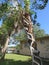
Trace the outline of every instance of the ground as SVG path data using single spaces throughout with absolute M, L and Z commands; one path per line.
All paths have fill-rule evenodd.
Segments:
M 0 65 L 32 65 L 32 63 L 31 56 L 27 56 L 15 54 L 7 54 L 6 53 L 5 58 L 4 60 L 0 60 Z M 43 65 L 49 65 L 49 62 L 43 62 Z
M 31 65 L 31 57 L 29 56 L 20 55 L 16 54 L 6 54 L 5 56 L 5 60 L 1 61 L 0 60 L 0 65 Z

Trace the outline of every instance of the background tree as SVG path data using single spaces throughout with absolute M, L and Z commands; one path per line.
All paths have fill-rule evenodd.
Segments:
M 34 26 L 34 32 L 35 38 L 42 37 L 46 36 L 46 34 L 44 30 L 40 28 L 40 25 L 39 27 L 36 23 Z
M 21 46 L 22 45 L 18 44 L 16 46 L 17 53 L 19 53 L 21 48 Z

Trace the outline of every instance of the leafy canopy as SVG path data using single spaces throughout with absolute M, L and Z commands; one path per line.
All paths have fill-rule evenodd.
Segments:
M 14 22 L 17 22 L 15 21 L 20 22 L 21 18 L 21 14 L 19 14 L 23 11 L 27 12 L 31 15 L 34 14 L 34 19 L 38 18 L 37 17 L 36 11 L 37 9 L 41 10 L 45 8 L 48 2 L 48 0 L 5 0 L 5 2 L 2 2 L 0 5 L 0 18 L 4 19 L 3 20 L 3 25 L 2 26 L 5 30 L 6 28 L 7 34 L 10 34 L 12 30 L 14 27 Z M 34 22 L 35 22 L 35 21 L 34 20 Z

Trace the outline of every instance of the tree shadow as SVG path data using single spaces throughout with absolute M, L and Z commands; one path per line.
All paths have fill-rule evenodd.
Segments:
M 3 59 L 5 60 L 0 60 L 0 65 L 32 65 L 32 61 L 33 60 L 29 59 L 26 61 L 20 61 L 22 60 L 15 61 L 12 59 Z M 43 65 L 49 65 L 49 62 L 45 62 L 47 61 L 43 62 Z
M 49 61 L 43 61 L 43 65 L 49 65 Z
M 0 60 L 0 65 L 32 65 L 32 61 L 31 60 L 25 61 L 20 61 L 22 60 L 16 61 L 15 61 L 12 59 L 6 59 L 4 60 Z

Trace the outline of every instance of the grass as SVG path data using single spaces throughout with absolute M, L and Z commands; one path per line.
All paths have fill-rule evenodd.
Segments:
M 30 56 L 26 56 L 15 54 L 6 54 L 5 56 L 5 60 L 1 60 L 0 63 L 0 65 L 31 65 L 32 63 L 30 59 L 32 58 Z
M 32 65 L 31 57 L 29 56 L 20 55 L 16 54 L 7 54 L 6 53 L 5 58 L 4 60 L 0 60 L 0 65 Z M 45 62 L 47 61 L 43 61 L 43 65 L 49 65 L 49 61 Z

